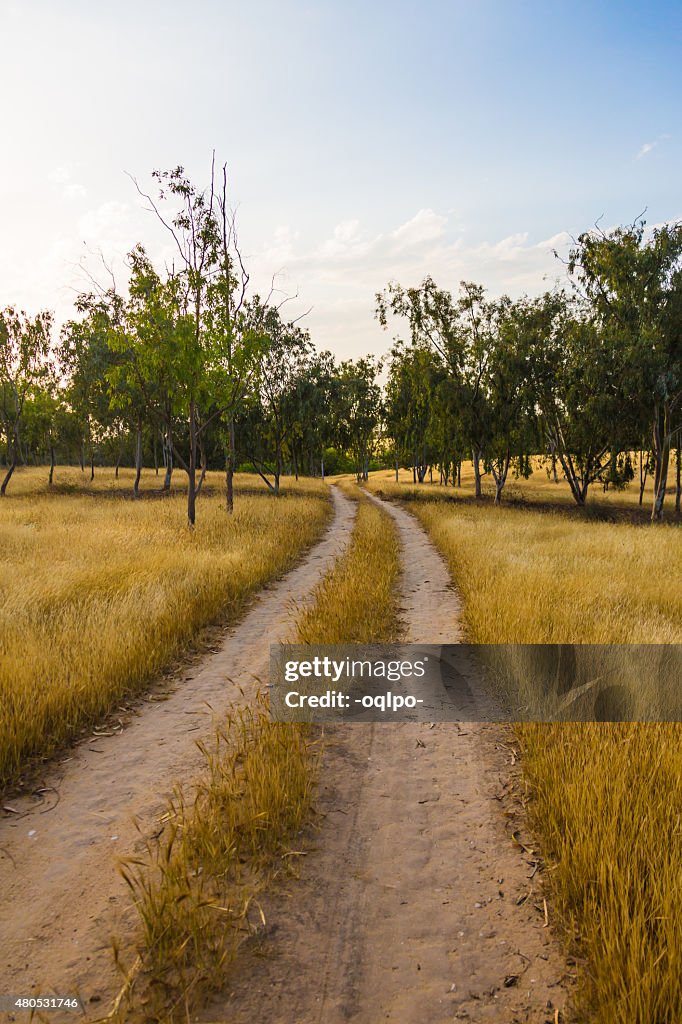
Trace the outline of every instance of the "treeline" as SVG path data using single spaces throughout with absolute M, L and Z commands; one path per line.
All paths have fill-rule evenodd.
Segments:
M 585 503 L 590 486 L 598 481 L 605 487 L 624 487 L 638 474 L 641 502 L 649 473 L 653 481 L 652 520 L 661 520 L 671 474 L 671 452 L 676 451 L 676 507 L 680 507 L 680 443 L 682 431 L 682 226 L 664 225 L 646 236 L 642 220 L 607 234 L 598 229 L 582 234 L 572 248 L 567 264 L 568 286 L 536 298 L 489 300 L 481 286 L 463 282 L 457 298 L 428 279 L 413 289 L 391 284 L 377 296 L 377 317 L 385 327 L 393 317 L 408 324 L 409 342 L 397 341 L 390 354 L 385 419 L 397 466 L 411 466 L 416 481 L 423 481 L 427 471 L 437 466 L 440 482 L 457 481 L 463 459 L 473 461 L 476 497 L 481 497 L 481 474 L 492 473 L 498 504 L 510 471 L 525 478 L 532 472 L 532 457 L 544 456 L 556 480 L 558 466 L 578 506 Z
M 160 273 L 140 244 L 128 256 L 130 276 L 123 293 L 112 280 L 106 288 L 96 284 L 76 299 L 76 317 L 64 325 L 57 343 L 52 338 L 52 317 L 48 312 L 32 318 L 8 308 L 0 314 L 0 427 L 4 436 L 6 467 L 0 490 L 3 496 L 18 463 L 49 462 L 49 483 L 53 484 L 55 461 L 78 462 L 94 476 L 96 463 L 135 465 L 134 491 L 137 496 L 143 463 L 163 466 L 162 490 L 170 490 L 174 468 L 179 467 L 188 480 L 188 522 L 195 524 L 197 502 L 208 468 L 224 467 L 227 510 L 234 508 L 233 475 L 239 464 L 254 468 L 277 494 L 282 472 L 325 474 L 325 455 L 334 459 L 331 471 L 352 467 L 366 477 L 379 432 L 381 410 L 380 363 L 371 357 L 338 363 L 329 352 L 318 353 L 301 323 L 286 318 L 284 302 L 249 294 L 249 275 L 238 245 L 234 215 L 228 207 L 226 170 L 203 191 L 196 189 L 181 168 L 154 174 L 159 196 L 145 196 L 173 240 L 177 262 Z
M 473 461 L 476 497 L 482 496 L 482 476 L 491 474 L 499 504 L 510 473 L 527 477 L 539 455 L 555 478 L 564 476 L 578 505 L 584 505 L 592 484 L 620 488 L 638 477 L 641 503 L 648 477 L 653 481 L 652 519 L 661 520 L 676 450 L 676 501 L 679 510 L 682 383 L 682 227 L 666 225 L 646 234 L 643 220 L 607 234 L 597 229 L 580 236 L 569 254 L 567 286 L 536 297 L 490 299 L 481 286 L 465 282 L 455 297 L 428 277 L 416 288 L 392 283 L 377 296 L 376 313 L 381 325 L 405 324 L 408 338 L 395 343 L 387 360 L 387 382 L 379 385 L 382 362 L 372 357 L 337 362 L 330 352 L 318 352 L 300 321 L 286 318 L 287 299 L 252 294 L 228 200 L 226 168 L 199 191 L 180 168 L 154 174 L 156 195 L 143 194 L 172 241 L 175 261 L 160 271 L 139 244 L 128 254 L 129 279 L 121 292 L 113 279 L 78 296 L 75 315 L 54 340 L 52 315 L 44 312 L 33 318 L 9 308 L 0 313 L 0 428 L 6 467 L 0 487 L 3 496 L 17 464 L 47 462 L 52 485 L 56 462 L 79 463 L 93 475 L 97 464 L 134 465 L 136 496 L 143 464 L 164 472 L 160 487 L 169 491 L 175 468 L 187 475 L 189 524 L 208 469 L 224 468 L 226 509 L 234 508 L 233 477 L 237 467 L 254 469 L 277 494 L 283 472 L 311 474 L 352 470 L 366 479 L 371 463 L 410 468 L 417 483 L 437 471 L 441 484 L 458 483 L 463 460 Z

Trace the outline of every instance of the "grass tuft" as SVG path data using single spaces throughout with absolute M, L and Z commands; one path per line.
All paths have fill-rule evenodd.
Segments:
M 178 786 L 165 814 L 166 827 L 161 842 L 148 842 L 144 855 L 121 862 L 121 871 L 132 893 L 141 924 L 139 963 L 141 969 L 127 993 L 127 1014 L 157 1022 L 186 1020 L 188 1013 L 212 991 L 219 990 L 242 942 L 267 923 L 257 898 L 287 863 L 287 841 L 301 829 L 311 806 L 319 747 L 311 731 L 302 726 L 270 721 L 265 701 L 259 697 L 253 705 L 233 710 L 219 730 L 212 746 L 203 748 L 206 767 L 189 800 L 183 787 Z

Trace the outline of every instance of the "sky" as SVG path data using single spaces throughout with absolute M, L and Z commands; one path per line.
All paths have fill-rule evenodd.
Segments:
M 100 252 L 125 287 L 125 254 L 141 241 L 159 263 L 171 255 L 169 239 L 141 201 L 129 176 L 151 188 L 151 171 L 182 165 L 200 186 L 208 180 L 212 151 L 228 165 L 231 197 L 254 291 L 267 294 L 273 275 L 292 317 L 310 310 L 304 320 L 316 345 L 345 358 L 386 351 L 392 341 L 374 319 L 374 294 L 392 280 L 413 286 L 430 273 L 440 286 L 455 291 L 462 279 L 481 282 L 494 294 L 538 293 L 564 273 L 552 250 L 567 254 L 571 237 L 599 222 L 606 227 L 634 220 L 645 208 L 649 224 L 682 218 L 682 3 L 615 0 L 373 0 L 336 2 L 179 0 L 0 0 L 2 150 L 0 162 L 0 306 L 55 310 L 58 323 L 72 315 L 75 294 L 89 285 L 85 270 L 102 279 Z

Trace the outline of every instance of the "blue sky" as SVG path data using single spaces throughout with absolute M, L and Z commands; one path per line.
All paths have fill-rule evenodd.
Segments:
M 550 251 L 602 215 L 606 226 L 633 219 L 646 205 L 649 223 L 680 218 L 682 4 L 655 3 L 471 0 L 464 2 L 223 2 L 34 0 L 30 3 L 0 0 L 2 129 L 0 180 L 4 244 L 0 251 L 0 303 L 55 308 L 63 319 L 83 278 L 75 265 L 87 248 L 101 248 L 123 281 L 121 257 L 140 239 L 161 259 L 168 242 L 140 205 L 125 170 L 148 182 L 151 169 L 183 163 L 198 182 L 206 176 L 213 147 L 229 164 L 243 247 L 250 259 L 255 286 L 264 291 L 275 270 L 282 288 L 300 295 L 291 312 L 314 306 L 307 322 L 315 342 L 344 356 L 386 350 L 389 340 L 372 320 L 373 294 L 391 278 L 413 284 L 429 271 L 444 286 L 455 288 L 461 278 L 479 280 L 495 292 L 537 291 L 561 271 Z

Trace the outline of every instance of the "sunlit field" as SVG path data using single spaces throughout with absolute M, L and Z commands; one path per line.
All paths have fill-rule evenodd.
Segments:
M 529 806 L 549 864 L 546 877 L 566 940 L 578 962 L 580 983 L 576 1002 L 580 1019 L 593 1024 L 671 1024 L 682 1019 L 682 889 L 680 879 L 682 860 L 682 728 L 677 724 L 558 724 L 517 726 L 531 799 Z M 676 526 L 655 527 L 578 521 L 564 514 L 433 501 L 412 501 L 408 507 L 420 519 L 447 560 L 464 602 L 468 640 L 483 643 L 682 643 L 682 582 L 676 570 L 682 551 L 682 535 Z M 381 474 L 373 474 L 369 487 L 394 494 L 400 491 Z
M 578 509 L 567 483 L 561 474 L 561 467 L 557 466 L 558 482 L 554 481 L 549 464 L 535 457 L 532 461 L 533 471 L 529 478 L 515 477 L 511 468 L 502 496 L 502 504 L 532 504 L 565 506 L 570 509 Z M 629 511 L 645 518 L 650 514 L 653 497 L 652 474 L 647 475 L 641 506 L 639 500 L 640 490 L 638 462 L 634 478 L 623 490 L 612 487 L 605 491 L 601 483 L 592 484 L 587 493 L 586 512 L 603 513 Z M 414 484 L 412 472 L 404 469 L 399 470 L 399 485 L 405 495 L 426 496 L 434 489 L 435 493 L 444 494 L 453 499 L 474 500 L 474 478 L 472 462 L 464 461 L 461 470 L 461 486 L 453 486 L 451 479 L 446 486 L 440 483 L 438 471 L 434 469 L 431 480 L 428 473 L 424 484 Z M 664 519 L 678 520 L 675 509 L 676 464 L 674 452 L 672 453 L 664 509 Z M 395 483 L 395 470 L 382 470 L 372 474 L 373 485 L 382 488 Z M 483 475 L 482 480 L 482 492 L 486 503 L 494 499 L 495 487 L 492 475 Z
M 470 503 L 454 504 L 443 500 L 444 488 L 423 493 L 434 500 L 411 501 L 408 507 L 421 520 L 448 561 L 452 575 L 465 600 L 465 621 L 472 640 L 491 643 L 678 643 L 682 642 L 682 580 L 674 570 L 682 553 L 682 533 L 676 525 L 640 526 L 621 523 L 576 520 L 566 515 Z M 384 474 L 373 474 L 369 486 L 391 497 L 401 497 L 404 488 L 383 480 Z
M 226 622 L 240 614 L 248 598 L 268 580 L 287 569 L 320 535 L 331 514 L 327 490 L 321 483 L 284 481 L 283 494 L 275 499 L 257 477 L 238 478 L 234 517 L 225 514 L 221 474 L 211 474 L 198 504 L 195 531 L 188 531 L 180 473 L 177 490 L 169 496 L 125 500 L 116 489 L 131 486 L 132 472 L 122 472 L 117 486 L 112 469 L 96 473 L 97 493 L 81 493 L 92 486 L 78 469 L 60 470 L 60 482 L 66 487 L 48 491 L 44 469 L 17 471 L 15 488 L 0 503 L 0 785 L 14 779 L 29 758 L 48 755 L 84 727 L 111 709 L 123 695 L 138 692 L 193 639 L 201 628 L 219 619 Z M 159 490 L 155 475 L 143 477 L 145 488 Z

